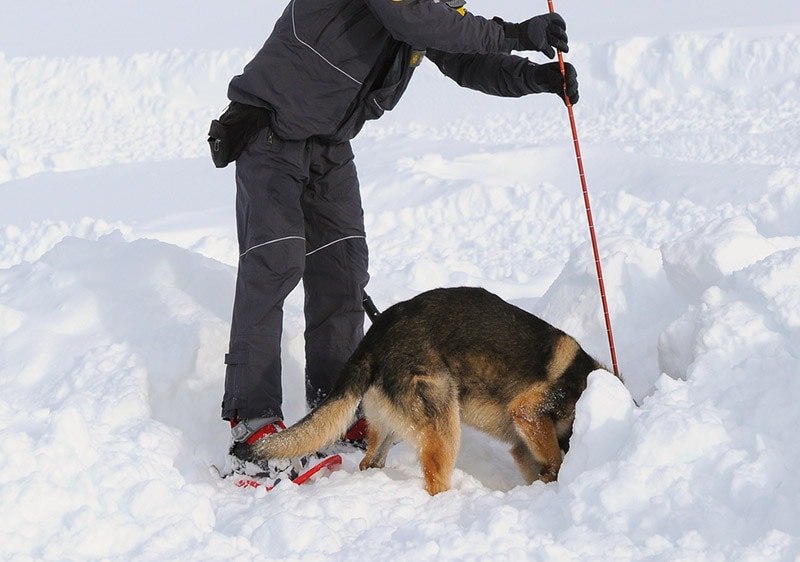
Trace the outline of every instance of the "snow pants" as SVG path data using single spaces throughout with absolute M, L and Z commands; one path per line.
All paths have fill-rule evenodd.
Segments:
M 314 139 L 303 141 L 286 141 L 279 139 L 267 127 L 247 146 L 236 162 L 236 212 L 239 249 L 240 253 L 233 309 L 229 352 L 225 355 L 226 371 L 222 411 L 223 419 L 266 417 L 282 417 L 281 342 L 284 300 L 302 279 L 305 295 L 305 383 L 307 404 L 312 408 L 327 395 L 346 361 L 362 338 L 364 318 L 362 295 L 368 280 L 368 258 L 359 186 L 350 143 L 326 144 Z

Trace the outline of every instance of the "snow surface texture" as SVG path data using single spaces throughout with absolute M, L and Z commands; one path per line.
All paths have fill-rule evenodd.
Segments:
M 122 560 L 797 560 L 800 556 L 800 407 L 800 109 L 800 3 L 772 0 L 759 3 L 678 0 L 655 7 L 632 0 L 604 3 L 576 0 L 557 7 L 569 21 L 572 50 L 567 57 L 578 68 L 582 95 L 576 111 L 624 385 L 604 371 L 594 373 L 578 408 L 572 445 L 557 483 L 525 486 L 504 446 L 467 429 L 451 491 L 429 498 L 413 451 L 401 444 L 392 450 L 385 470 L 357 471 L 358 454 L 346 455 L 343 470 L 303 488 L 286 483 L 269 493 L 235 488 L 208 473 L 210 463 L 223 464 L 229 431 L 218 418 L 236 261 L 232 170 L 214 170 L 204 145 L 208 122 L 224 108 L 226 83 L 259 47 L 284 3 L 242 1 L 243 17 L 220 22 L 218 3 L 176 3 L 79 1 L 43 9 L 39 2 L 6 7 L 0 29 L 0 510 L 0 559 L 11 560 L 117 559 Z M 596 358 L 610 362 L 566 112 L 554 95 L 503 101 L 461 90 L 425 63 L 397 111 L 368 126 L 356 142 L 371 252 L 371 293 L 380 308 L 436 286 L 482 285 L 573 334 Z M 285 408 L 292 422 L 304 414 L 301 295 L 295 292 L 287 304 L 285 348 Z M 519 19 L 531 14 L 528 4 L 472 0 L 473 12 Z

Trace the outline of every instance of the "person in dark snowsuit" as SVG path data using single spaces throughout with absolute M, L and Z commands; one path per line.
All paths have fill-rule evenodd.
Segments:
M 221 417 L 231 422 L 234 440 L 251 442 L 283 427 L 280 349 L 284 300 L 302 279 L 305 295 L 306 400 L 312 408 L 326 396 L 342 367 L 363 336 L 362 294 L 368 280 L 368 257 L 358 180 L 350 143 L 368 119 L 376 119 L 396 105 L 423 57 L 427 57 L 446 75 L 462 86 L 505 98 L 550 91 L 564 97 L 564 81 L 557 63 L 537 65 L 523 57 L 509 54 L 512 50 L 538 50 L 553 58 L 555 48 L 568 51 L 565 21 L 557 14 L 544 14 L 518 24 L 486 19 L 466 11 L 461 0 L 291 0 L 262 48 L 228 86 L 230 102 L 262 108 L 268 113 L 268 123 L 236 158 L 236 215 L 240 253 Z M 573 104 L 579 99 L 575 69 L 566 64 L 566 92 Z

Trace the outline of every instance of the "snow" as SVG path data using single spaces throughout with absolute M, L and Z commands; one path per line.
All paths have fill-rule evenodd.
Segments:
M 7 560 L 253 560 L 800 560 L 800 440 L 800 360 L 800 110 L 796 107 L 800 68 L 800 4 L 774 0 L 759 3 L 683 0 L 656 6 L 636 1 L 555 3 L 568 20 L 572 49 L 566 58 L 578 68 L 582 99 L 575 109 L 624 386 L 606 371 L 594 372 L 576 410 L 575 432 L 557 483 L 525 485 L 504 445 L 466 428 L 451 491 L 429 498 L 413 451 L 401 444 L 392 449 L 385 470 L 357 471 L 360 454 L 345 454 L 343 469 L 305 486 L 283 483 L 271 492 L 239 489 L 211 475 L 208 465 L 224 463 L 229 431 L 219 415 L 236 259 L 232 169 L 214 170 L 204 141 L 209 121 L 224 108 L 226 83 L 261 45 L 284 3 L 238 2 L 239 15 L 221 14 L 218 3 L 195 3 L 80 2 L 15 4 L 4 9 L 0 29 L 0 505 L 0 558 Z M 482 285 L 572 334 L 603 363 L 610 359 L 567 116 L 555 95 L 505 101 L 461 90 L 425 63 L 399 108 L 366 128 L 355 142 L 371 253 L 371 294 L 380 308 L 435 286 Z M 302 295 L 295 291 L 286 306 L 284 405 L 291 422 L 303 415 Z M 520 20 L 532 12 L 520 2 L 471 0 L 474 12 Z

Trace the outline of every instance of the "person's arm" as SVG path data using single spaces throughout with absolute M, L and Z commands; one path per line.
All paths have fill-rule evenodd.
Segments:
M 449 53 L 472 54 L 507 53 L 513 50 L 539 50 L 552 59 L 555 55 L 554 48 L 567 52 L 568 46 L 565 21 L 556 13 L 537 16 L 520 23 L 505 22 L 497 17 L 492 20 L 465 11 L 451 8 L 446 3 L 433 0 L 366 0 L 367 5 L 395 39 L 417 48 L 429 48 Z
M 508 53 L 518 45 L 518 40 L 505 37 L 504 24 L 467 12 L 463 14 L 441 2 L 430 0 L 365 0 L 370 9 L 395 39 L 421 49 L 429 48 L 451 53 Z
M 558 63 L 534 64 L 524 57 L 500 54 L 456 55 L 435 50 L 428 50 L 427 55 L 430 60 L 435 63 L 442 73 L 454 80 L 461 86 L 492 95 L 506 97 L 518 97 L 534 93 L 555 93 L 563 97 L 564 80 Z M 567 92 L 573 104 L 577 103 L 579 97 L 578 92 L 577 73 L 571 64 L 565 62 Z

